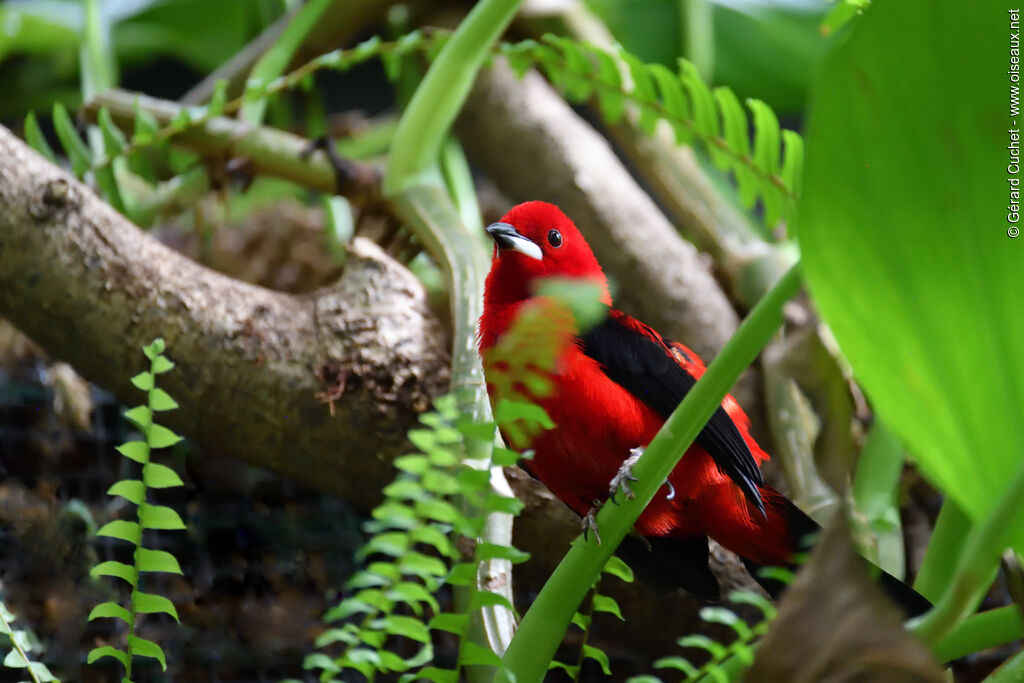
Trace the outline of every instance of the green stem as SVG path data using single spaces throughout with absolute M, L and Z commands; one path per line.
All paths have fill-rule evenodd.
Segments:
M 1018 472 L 984 521 L 972 529 L 967 538 L 952 580 L 933 609 L 913 624 L 910 628 L 928 644 L 935 644 L 975 610 L 993 580 L 1003 550 L 1020 537 L 1024 516 L 1021 512 L 1020 502 L 1024 497 L 1024 462 Z
M 988 677 L 984 681 L 984 683 L 1018 683 L 1024 680 L 1024 650 L 1021 650 L 1011 658 L 1005 662 Z
M 21 657 L 22 661 L 26 663 L 26 669 L 34 683 L 41 683 L 32 665 L 32 661 L 29 657 L 27 652 L 21 645 L 15 636 L 15 632 L 11 624 L 3 615 L 3 610 L 0 608 L 0 624 L 2 624 L 6 633 L 9 634 L 9 638 L 13 647 Z
M 522 0 L 481 0 L 473 8 L 456 30 L 432 65 L 403 115 L 396 132 L 384 184 L 384 194 L 394 195 L 419 182 L 437 161 L 442 141 L 453 123 L 467 96 L 480 66 L 489 54 L 492 43 L 500 36 L 512 19 Z
M 933 602 L 937 600 L 946 586 L 950 585 L 956 567 L 972 525 L 969 517 L 952 499 L 947 497 L 943 504 L 921 565 L 913 586 L 919 593 Z
M 799 268 L 793 267 L 760 301 L 684 400 L 669 418 L 633 469 L 639 480 L 633 487 L 635 497 L 618 506 L 606 505 L 599 511 L 598 518 L 603 544 L 577 539 L 545 585 L 524 618 L 503 659 L 506 670 L 520 683 L 540 682 L 577 607 L 611 555 L 706 423 L 743 370 L 751 363 L 781 324 L 781 308 L 800 288 Z
M 247 83 L 247 88 L 252 88 L 253 96 L 246 96 L 239 116 L 242 120 L 254 125 L 262 123 L 267 104 L 267 98 L 262 90 L 270 81 L 282 74 L 308 34 L 316 25 L 320 17 L 333 0 L 309 0 L 293 17 L 281 35 L 253 67 Z
M 969 617 L 936 643 L 932 649 L 937 660 L 941 662 L 950 662 L 971 653 L 977 652 L 1024 638 L 1024 620 L 1017 605 L 1010 605 L 986 611 Z

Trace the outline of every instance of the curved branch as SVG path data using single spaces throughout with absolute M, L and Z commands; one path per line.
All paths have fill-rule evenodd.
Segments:
M 318 488 L 336 493 L 366 508 L 393 473 L 380 462 L 404 448 L 404 434 L 432 398 L 446 389 L 448 356 L 440 324 L 429 310 L 421 283 L 369 241 L 357 240 L 343 275 L 335 285 L 301 297 L 273 292 L 210 271 L 145 235 L 76 180 L 53 166 L 0 126 L 0 312 L 52 354 L 68 361 L 85 376 L 130 402 L 138 397 L 129 380 L 138 366 L 140 345 L 163 335 L 179 370 L 169 375 L 167 389 L 183 407 L 169 416 L 170 425 L 202 443 L 209 451 L 270 468 Z M 317 394 L 335 397 L 332 412 Z

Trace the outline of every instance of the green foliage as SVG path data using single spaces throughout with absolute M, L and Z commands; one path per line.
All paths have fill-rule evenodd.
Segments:
M 136 506 L 136 521 L 112 520 L 99 529 L 97 535 L 123 540 L 135 546 L 131 565 L 117 561 L 103 561 L 89 572 L 94 577 L 104 576 L 117 578 L 127 583 L 131 590 L 127 608 L 115 602 L 108 601 L 97 605 L 88 616 L 90 621 L 97 618 L 115 618 L 127 623 L 127 646 L 123 649 L 108 645 L 95 648 L 87 655 L 89 663 L 108 656 L 117 659 L 125 669 L 124 680 L 131 680 L 133 656 L 155 658 L 166 671 L 165 655 L 159 645 L 136 635 L 138 614 L 163 613 L 179 621 L 175 607 L 166 597 L 142 591 L 142 573 L 160 572 L 182 574 L 178 561 L 170 552 L 143 547 L 143 533 L 147 530 L 185 530 L 185 524 L 173 508 L 147 502 L 147 490 L 181 487 L 184 483 L 173 469 L 150 460 L 153 449 L 170 447 L 181 441 L 181 437 L 154 421 L 155 412 L 174 410 L 179 406 L 166 392 L 156 386 L 156 376 L 169 371 L 175 366 L 163 353 L 165 346 L 163 339 L 158 338 L 142 349 L 150 363 L 150 369 L 131 378 L 132 383 L 147 394 L 147 403 L 128 410 L 125 416 L 138 427 L 145 439 L 126 442 L 116 449 L 125 457 L 141 465 L 141 479 L 129 479 L 118 481 L 109 488 L 108 494 L 121 497 Z
M 751 120 L 732 91 L 724 87 L 709 89 L 690 62 L 681 59 L 677 74 L 659 64 L 647 64 L 624 50 L 611 54 L 599 48 L 568 39 L 549 35 L 541 43 L 526 41 L 503 47 L 503 51 L 518 73 L 537 65 L 572 101 L 584 101 L 594 97 L 604 118 L 612 125 L 621 119 L 627 102 L 637 108 L 640 128 L 651 135 L 660 119 L 665 121 L 673 128 L 678 144 L 699 142 L 716 165 L 734 174 L 743 203 L 751 208 L 758 199 L 763 203 L 766 224 L 773 225 L 790 214 L 795 204 L 802 164 L 803 146 L 799 135 L 789 130 L 780 130 L 776 116 L 766 104 L 756 99 L 748 99 L 747 105 L 753 117 L 753 145 L 749 133 Z M 618 65 L 625 63 L 632 86 L 628 88 Z
M 552 659 L 548 666 L 548 670 L 561 669 L 575 682 L 579 680 L 584 658 L 597 661 L 606 677 L 611 675 L 609 657 L 604 651 L 588 642 L 595 613 L 608 613 L 623 621 L 625 619 L 616 600 L 599 592 L 600 583 L 605 573 L 628 583 L 634 582 L 634 573 L 625 562 L 614 555 L 609 559 L 597 581 L 593 585 L 585 605 L 574 614 L 570 624 L 582 630 L 579 655 L 575 665 Z
M 470 555 L 463 555 L 451 535 L 473 540 L 481 536 L 487 515 L 493 512 L 519 513 L 523 503 L 492 491 L 488 469 L 473 468 L 461 457 L 470 442 L 491 442 L 496 425 L 473 423 L 460 414 L 453 395 L 436 400 L 434 411 L 419 417 L 424 427 L 409 431 L 409 439 L 419 450 L 394 460 L 400 475 L 384 491 L 385 499 L 373 512 L 365 530 L 372 535 L 357 555 L 368 564 L 347 582 L 348 595 L 324 616 L 325 622 L 345 622 L 324 632 L 315 643 L 322 649 L 341 644 L 339 654 L 316 653 L 306 658 L 305 667 L 321 671 L 321 680 L 333 680 L 347 670 L 355 670 L 372 679 L 376 673 L 403 673 L 402 680 L 426 679 L 437 681 L 457 680 L 459 670 L 467 666 L 498 666 L 498 656 L 469 640 L 470 611 L 495 604 L 513 610 L 502 595 L 477 588 L 478 564 L 495 558 L 517 563 L 527 560 L 527 554 L 510 547 L 478 542 Z M 453 670 L 428 666 L 434 659 L 431 632 L 450 632 L 461 638 L 460 654 Z M 466 588 L 466 604 L 455 612 L 443 612 L 436 594 L 446 585 Z M 492 465 L 508 466 L 515 463 L 519 455 L 505 448 L 494 448 Z M 410 657 L 397 654 L 403 641 L 417 643 L 417 652 Z
M 0 636 L 9 648 L 3 660 L 3 666 L 8 668 L 24 670 L 34 683 L 46 683 L 58 680 L 44 664 L 33 660 L 31 653 L 37 650 L 39 646 L 34 637 L 28 629 L 18 628 L 12 625 L 16 619 L 3 602 L 0 602 Z
M 985 518 L 1015 475 L 1024 452 L 1024 423 L 1020 419 L 1020 397 L 1024 392 L 1024 319 L 1014 295 L 1024 284 L 1018 242 L 1007 236 L 1009 116 L 1004 58 L 992 36 L 999 35 L 1004 9 L 989 1 L 982 7 L 921 1 L 873 5 L 823 67 L 820 92 L 809 120 L 808 167 L 798 217 L 798 235 L 810 292 L 879 415 L 906 445 L 926 476 L 978 522 Z M 916 12 L 927 12 L 930 30 L 907 33 L 901 30 Z M 1016 547 L 1024 549 L 1024 533 L 1017 534 Z M 954 55 L 947 47 L 954 42 L 961 47 Z
M 745 109 L 729 88 L 709 89 L 689 62 L 681 60 L 677 74 L 659 64 L 646 64 L 623 49 L 614 54 L 584 43 L 549 35 L 540 43 L 530 40 L 496 47 L 519 73 L 537 66 L 573 101 L 595 100 L 604 118 L 612 125 L 625 115 L 628 104 L 638 110 L 640 127 L 650 135 L 662 119 L 671 126 L 679 143 L 700 144 L 717 166 L 734 174 L 742 201 L 750 208 L 760 200 L 766 225 L 771 226 L 790 215 L 798 194 L 803 162 L 803 142 L 795 131 L 781 129 L 773 110 L 760 100 L 748 98 Z M 287 91 L 306 87 L 312 75 L 321 70 L 344 71 L 370 59 L 380 58 L 393 73 L 404 56 L 418 51 L 428 57 L 436 55 L 450 37 L 447 33 L 415 31 L 389 43 L 374 37 L 348 50 L 336 50 L 316 58 L 289 74 L 274 76 L 279 61 L 266 62 L 266 72 L 250 81 L 243 96 L 227 103 L 221 87 L 207 106 L 186 108 L 168 125 L 161 129 L 140 109 L 132 139 L 125 144 L 114 144 L 118 139 L 106 125 L 105 154 L 94 159 L 72 126 L 61 105 L 53 111 L 59 137 L 79 178 L 92 170 L 104 195 L 120 210 L 124 205 L 119 195 L 116 174 L 105 171 L 117 157 L 128 156 L 134 173 L 152 182 L 155 177 L 141 152 L 155 146 L 168 156 L 167 143 L 184 130 L 207 122 L 213 117 L 245 110 L 251 116 L 261 115 L 266 100 Z M 178 173 L 186 170 L 196 160 L 190 155 L 174 164 Z M 37 135 L 33 144 L 45 154 Z

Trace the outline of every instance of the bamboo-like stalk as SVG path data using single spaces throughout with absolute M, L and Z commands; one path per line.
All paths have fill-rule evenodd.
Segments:
M 505 680 L 515 679 L 519 683 L 540 681 L 576 609 L 611 555 L 705 424 L 742 371 L 751 363 L 782 323 L 782 306 L 799 290 L 801 276 L 795 266 L 761 300 L 677 409 L 669 418 L 633 469 L 639 480 L 632 487 L 636 498 L 624 501 L 621 506 L 605 505 L 597 516 L 603 543 L 577 541 L 549 579 L 525 616 L 503 659 Z
M 976 609 L 995 576 L 1003 550 L 1021 536 L 1024 518 L 1020 510 L 1020 501 L 1024 499 L 1024 463 L 1013 480 L 992 509 L 987 518 L 972 528 L 966 539 L 952 578 L 947 584 L 934 609 L 926 614 L 911 625 L 911 630 L 929 644 L 934 644 L 951 632 Z

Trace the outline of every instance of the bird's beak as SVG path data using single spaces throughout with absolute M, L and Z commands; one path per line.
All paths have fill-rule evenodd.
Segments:
M 537 260 L 543 260 L 543 255 L 541 249 L 536 243 L 522 235 L 509 223 L 498 222 L 487 226 L 486 231 L 494 240 L 499 250 L 511 249 Z

